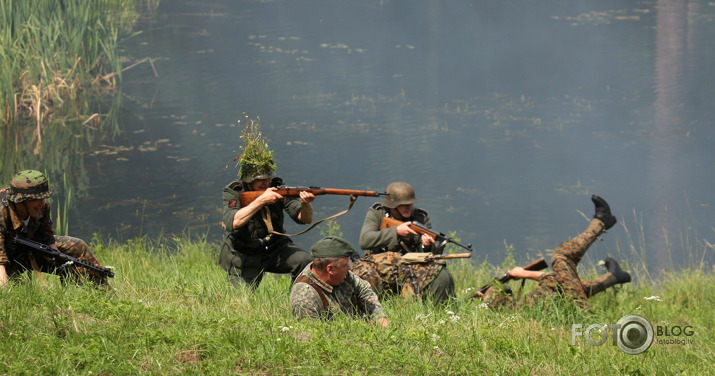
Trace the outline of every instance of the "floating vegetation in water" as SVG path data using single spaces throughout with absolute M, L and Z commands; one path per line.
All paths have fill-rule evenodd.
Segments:
M 556 20 L 563 20 L 569 22 L 571 26 L 598 25 L 609 24 L 613 21 L 640 21 L 641 15 L 645 15 L 651 13 L 651 9 L 642 9 L 640 8 L 631 10 L 625 9 L 598 11 L 593 11 L 579 14 L 575 16 L 553 16 L 552 18 Z

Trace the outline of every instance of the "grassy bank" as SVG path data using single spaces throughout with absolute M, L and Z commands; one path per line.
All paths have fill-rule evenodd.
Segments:
M 552 375 L 563 374 L 668 374 L 695 375 L 713 367 L 715 335 L 712 308 L 715 304 L 715 277 L 712 269 L 683 270 L 651 284 L 632 283 L 617 291 L 611 290 L 592 299 L 595 314 L 585 316 L 568 307 L 555 307 L 547 313 L 538 310 L 498 311 L 482 308 L 479 301 L 467 300 L 467 287 L 480 287 L 498 271 L 487 264 L 475 267 L 465 260 L 454 260 L 449 266 L 457 280 L 459 299 L 449 306 L 437 308 L 398 298 L 383 301 L 393 325 L 386 331 L 366 322 L 342 318 L 330 323 L 294 321 L 288 310 L 288 278 L 267 278 L 255 293 L 229 287 L 222 270 L 216 265 L 216 245 L 200 240 L 177 239 L 159 244 L 139 239 L 122 244 L 95 240 L 93 246 L 101 261 L 115 267 L 114 293 L 88 287 L 62 286 L 52 277 L 46 287 L 35 280 L 18 281 L 0 291 L 0 374 L 98 374 L 102 375 L 171 374 L 323 375 L 522 374 Z M 654 345 L 642 355 L 627 355 L 609 342 L 594 348 L 581 339 L 576 346 L 571 346 L 571 324 L 614 323 L 631 312 L 642 315 L 654 325 L 691 326 L 694 331 L 689 345 Z M 586 270 L 586 274 L 595 275 L 597 270 Z

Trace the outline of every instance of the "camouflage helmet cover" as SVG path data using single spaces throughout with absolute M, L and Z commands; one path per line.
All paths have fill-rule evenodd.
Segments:
M 248 120 L 242 135 L 245 144 L 242 155 L 238 158 L 238 163 L 240 167 L 239 175 L 242 182 L 249 183 L 254 180 L 259 179 L 266 179 L 275 177 L 276 164 L 274 163 L 273 153 L 268 146 L 267 142 L 263 138 L 259 123 L 255 120 Z
M 35 170 L 24 170 L 14 174 L 11 180 L 7 195 L 7 199 L 13 202 L 18 203 L 28 200 L 37 199 L 44 199 L 51 196 L 52 192 L 49 188 L 48 180 L 43 173 Z
M 415 192 L 413 188 L 410 184 L 403 182 L 393 182 L 387 186 L 386 190 L 387 196 L 383 201 L 382 205 L 388 208 L 394 208 L 401 205 L 413 204 L 416 200 Z

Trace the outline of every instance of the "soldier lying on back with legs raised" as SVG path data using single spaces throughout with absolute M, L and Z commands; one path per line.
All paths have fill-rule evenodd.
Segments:
M 607 272 L 595 280 L 585 282 L 581 281 L 577 271 L 577 266 L 589 248 L 599 236 L 616 224 L 616 217 L 612 215 L 609 205 L 603 198 L 593 194 L 592 199 L 595 206 L 595 211 L 593 219 L 583 233 L 566 242 L 559 244 L 555 250 L 551 260 L 553 272 L 530 271 L 520 267 L 516 267 L 507 272 L 513 279 L 529 279 L 538 281 L 538 285 L 534 291 L 524 296 L 523 300 L 515 300 L 502 286 L 496 285 L 489 288 L 482 298 L 491 307 L 512 307 L 516 308 L 527 305 L 543 304 L 552 298 L 559 298 L 571 300 L 578 306 L 586 311 L 590 311 L 590 306 L 588 298 L 617 284 L 623 284 L 631 281 L 631 275 L 622 270 L 616 261 L 611 258 L 604 259 Z

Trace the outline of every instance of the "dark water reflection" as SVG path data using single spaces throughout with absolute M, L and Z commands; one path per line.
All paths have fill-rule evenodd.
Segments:
M 609 254 L 628 259 L 644 253 L 653 266 L 670 267 L 669 250 L 675 263 L 691 262 L 683 252 L 712 261 L 712 251 L 705 242 L 713 240 L 712 171 L 712 108 L 715 46 L 714 7 L 706 1 L 640 2 L 627 8 L 619 1 L 466 2 L 462 1 L 212 1 L 162 1 L 156 18 L 140 26 L 145 32 L 129 42 L 126 53 L 136 59 L 152 56 L 160 76 L 156 78 L 147 64 L 125 72 L 124 133 L 110 145 L 99 146 L 84 157 L 91 183 L 88 195 L 73 214 L 70 231 L 84 237 L 94 232 L 121 239 L 143 234 L 189 232 L 219 239 L 220 191 L 237 174 L 232 159 L 240 146 L 238 118 L 259 116 L 278 160 L 280 174 L 289 184 L 381 190 L 391 181 L 404 180 L 416 186 L 420 206 L 428 210 L 438 231 L 455 231 L 463 242 L 473 243 L 479 260 L 501 261 L 505 243 L 514 243 L 519 261 L 528 259 L 581 231 L 592 211 L 589 195 L 596 192 L 609 200 L 622 223 L 589 253 L 593 261 Z M 366 208 L 375 200 L 360 198 L 353 211 L 339 220 L 344 236 L 356 244 Z M 323 217 L 344 209 L 346 197 L 321 195 L 316 203 L 316 216 Z M 321 236 L 318 229 L 297 238 L 307 248 Z

